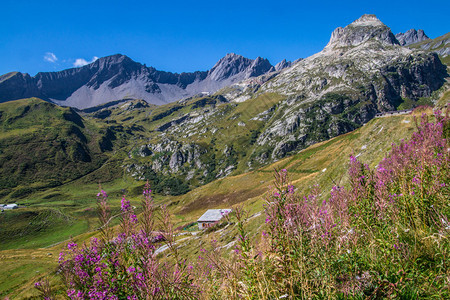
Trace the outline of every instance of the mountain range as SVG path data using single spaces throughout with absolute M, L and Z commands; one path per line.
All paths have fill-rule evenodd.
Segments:
M 125 98 L 143 99 L 150 103 L 159 105 L 168 103 L 202 93 L 206 94 L 214 92 L 219 89 L 246 79 L 288 67 L 291 63 L 284 60 L 273 67 L 268 60 L 259 57 L 254 60 L 232 53 L 220 59 L 209 71 L 201 71 L 180 74 L 160 71 L 136 62 L 124 55 L 118 54 L 101 58 L 92 63 L 82 67 L 69 69 L 58 72 L 42 72 L 33 77 L 19 72 L 13 72 L 0 76 L 0 97 L 1 101 L 33 97 L 37 97 L 61 105 L 82 108 L 90 107 Z
M 283 70 L 293 68 L 298 69 L 305 64 L 301 59 L 291 62 L 284 60 L 274 66 L 266 59 L 259 57 L 254 60 L 236 54 L 230 53 L 218 61 L 210 70 L 179 74 L 157 70 L 134 61 L 125 55 L 118 54 L 101 58 L 83 67 L 69 69 L 57 72 L 41 72 L 32 77 L 27 73 L 11 72 L 0 76 L 0 102 L 32 97 L 37 97 L 59 105 L 75 107 L 81 109 L 92 107 L 112 101 L 124 99 L 142 99 L 152 104 L 162 105 L 197 95 L 206 95 L 214 93 L 223 88 L 237 84 L 244 80 L 261 78 L 255 81 L 266 81 L 275 77 Z M 404 33 L 393 34 L 390 29 L 373 15 L 365 15 L 345 28 L 339 28 L 334 31 L 327 47 L 320 53 L 342 51 L 346 47 L 353 47 L 376 38 L 385 45 L 393 46 L 400 45 L 405 47 L 398 48 L 394 47 L 400 56 L 409 55 L 406 46 L 412 46 L 422 42 L 421 49 L 428 50 L 434 50 L 426 43 L 431 41 L 422 30 L 411 29 Z M 438 48 L 439 54 L 448 55 L 447 49 L 448 37 L 434 48 L 445 45 L 444 50 Z M 363 52 L 356 49 L 352 52 L 356 54 Z M 313 67 L 321 70 L 320 66 Z

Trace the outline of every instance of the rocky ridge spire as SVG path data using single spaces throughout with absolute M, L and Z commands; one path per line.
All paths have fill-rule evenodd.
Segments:
M 276 64 L 274 68 L 275 68 L 275 71 L 279 71 L 283 69 L 291 66 L 292 64 L 292 62 L 290 61 L 286 61 L 286 59 L 283 59 L 282 61 Z
M 237 74 L 244 72 L 245 74 L 245 78 L 253 77 L 261 75 L 269 71 L 272 67 L 269 61 L 260 57 L 258 57 L 254 60 L 243 57 L 243 56 L 232 53 L 230 53 L 218 61 L 215 65 L 208 73 L 208 77 L 216 81 L 231 77 Z

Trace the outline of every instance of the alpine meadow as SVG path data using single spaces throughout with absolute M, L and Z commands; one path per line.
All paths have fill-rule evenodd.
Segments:
M 325 47 L 318 53 L 291 61 L 285 59 L 274 65 L 265 57 L 249 58 L 229 52 L 208 70 L 178 73 L 162 71 L 120 54 L 76 61 L 70 69 L 32 74 L 14 71 L 0 76 L 0 271 L 0 299 L 398 299 L 450 299 L 450 33 L 430 38 L 421 28 L 395 34 L 373 14 L 365 14 L 344 27 L 336 27 Z M 44 59 L 50 63 L 64 63 L 49 52 Z

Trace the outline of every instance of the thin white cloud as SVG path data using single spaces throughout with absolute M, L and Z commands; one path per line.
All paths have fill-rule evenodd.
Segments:
M 44 60 L 51 63 L 55 63 L 58 59 L 54 53 L 48 52 L 44 55 Z
M 99 58 L 95 56 L 94 56 L 91 61 L 86 61 L 85 59 L 81 58 L 77 58 L 73 64 L 74 67 L 81 67 L 91 63 L 97 60 Z

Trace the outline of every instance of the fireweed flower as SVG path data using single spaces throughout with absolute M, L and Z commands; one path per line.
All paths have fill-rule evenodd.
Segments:
M 65 254 L 64 252 L 60 252 L 59 255 L 58 262 L 61 264 L 65 259 Z
M 134 214 L 130 214 L 130 221 L 135 224 L 139 223 L 138 222 L 137 216 Z
M 101 190 L 97 195 L 97 197 L 102 197 L 107 198 L 107 193 L 103 190 Z
M 77 244 L 72 242 L 67 245 L 68 249 L 74 251 L 76 249 L 77 245 Z
M 288 185 L 288 192 L 291 194 L 295 193 L 294 192 L 294 186 L 292 185 Z
M 130 210 L 131 206 L 129 200 L 126 199 L 124 195 L 121 201 L 121 208 L 122 212 L 126 212 Z

